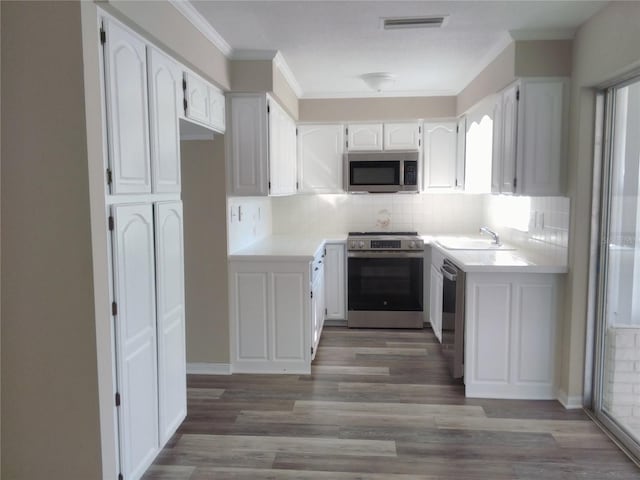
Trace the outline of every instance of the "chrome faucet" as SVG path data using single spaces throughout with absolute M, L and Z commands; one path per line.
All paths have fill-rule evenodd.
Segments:
M 492 236 L 495 245 L 499 246 L 501 245 L 499 235 L 494 231 L 485 226 L 484 226 L 480 228 L 480 234 L 485 233 L 491 236 Z

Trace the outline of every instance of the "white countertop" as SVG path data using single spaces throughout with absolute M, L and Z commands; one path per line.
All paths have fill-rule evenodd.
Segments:
M 567 273 L 568 267 L 565 261 L 525 249 L 514 247 L 509 250 L 449 250 L 436 243 L 438 239 L 455 237 L 455 235 L 444 236 L 420 235 L 425 244 L 437 249 L 464 271 L 470 273 Z M 232 253 L 227 257 L 231 261 L 312 261 L 321 248 L 327 243 L 346 242 L 347 234 L 333 234 L 322 237 L 291 235 L 275 235 L 267 237 L 245 248 Z
M 437 242 L 439 238 L 446 238 L 439 236 L 422 236 L 423 240 L 452 261 L 461 269 L 468 273 L 549 273 L 560 274 L 569 272 L 566 261 L 551 256 L 547 256 L 540 253 L 514 246 L 504 245 L 510 249 L 496 250 L 454 250 L 445 248 Z
M 252 261 L 312 261 L 319 250 L 323 247 L 325 243 L 332 243 L 345 242 L 347 235 L 334 234 L 323 237 L 318 237 L 287 235 L 275 235 L 267 237 L 245 248 L 232 253 L 228 257 L 229 260 Z

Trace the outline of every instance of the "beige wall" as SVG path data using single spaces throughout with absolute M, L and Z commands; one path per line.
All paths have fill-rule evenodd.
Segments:
M 213 141 L 181 141 L 182 195 L 184 211 L 185 273 L 187 359 L 188 363 L 229 363 L 229 327 L 228 312 L 226 207 L 224 137 L 216 134 Z
M 251 93 L 258 92 L 268 92 L 273 90 L 273 60 L 233 60 L 229 62 L 230 68 L 231 90 L 235 92 L 247 92 Z
M 379 98 L 370 98 L 320 99 L 300 99 L 299 104 L 299 122 L 328 122 L 351 121 L 392 120 L 427 118 L 448 118 L 456 116 L 456 97 L 389 97 Z
M 549 76 L 570 76 L 572 65 L 572 40 L 549 40 L 547 41 L 519 41 L 515 43 L 515 60 L 514 73 L 516 77 Z
M 640 3 L 630 2 L 612 2 L 580 28 L 574 40 L 573 57 L 573 73 L 571 91 L 571 105 L 568 189 L 572 202 L 570 248 L 570 270 L 567 288 L 565 338 L 561 387 L 568 396 L 581 397 L 583 388 L 585 333 L 587 302 L 587 288 L 589 261 L 589 237 L 590 233 L 594 124 L 594 87 L 601 83 L 610 81 L 632 69 L 640 66 L 640 52 L 637 47 L 640 43 Z
M 278 67 L 274 63 L 273 70 L 272 92 L 284 109 L 297 121 L 299 117 L 299 99 Z
M 98 2 L 100 6 L 110 13 L 117 16 L 155 43 L 166 50 L 195 71 L 212 81 L 224 90 L 229 90 L 231 84 L 228 61 L 225 56 L 174 7 L 167 1 L 125 1 L 103 0 Z
M 2 218 L 1 239 L 3 251 L 1 270 L 2 348 L 2 476 L 6 479 L 101 479 L 100 436 L 94 312 L 87 151 L 84 103 L 82 36 L 79 3 L 45 2 L 1 2 L 2 82 Z
M 457 95 L 457 114 L 459 115 L 465 112 L 488 95 L 495 93 L 515 80 L 514 68 L 515 64 L 515 44 L 511 43 L 474 79 Z

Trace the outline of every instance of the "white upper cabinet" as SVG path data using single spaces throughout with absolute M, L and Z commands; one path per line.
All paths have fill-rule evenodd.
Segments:
M 148 55 L 149 105 L 152 185 L 154 192 L 162 193 L 181 192 L 180 165 L 179 119 L 182 102 L 182 71 L 180 65 L 150 46 L 147 51 Z
M 457 126 L 456 168 L 455 172 L 455 188 L 459 190 L 465 190 L 465 176 L 466 172 L 465 168 L 466 164 L 465 160 L 466 156 L 466 117 L 463 116 L 458 119 Z
M 340 124 L 322 125 L 298 125 L 297 149 L 299 192 L 304 193 L 340 193 L 344 192 L 342 180 L 344 145 L 344 126 Z
M 256 94 L 233 94 L 228 96 L 229 104 L 229 131 L 226 136 L 227 154 L 230 177 L 230 194 L 242 196 L 289 195 L 296 192 L 296 145 L 295 122 L 274 100 L 264 93 Z
M 383 127 L 384 129 L 384 150 L 416 150 L 420 148 L 421 144 L 421 125 L 417 122 L 401 122 L 397 123 L 385 123 Z
M 221 91 L 202 78 L 190 71 L 184 71 L 184 82 L 185 118 L 199 123 L 221 133 L 225 132 L 225 105 L 224 96 Z
M 380 122 L 376 124 L 349 124 L 347 127 L 347 149 L 350 151 L 381 151 L 383 148 L 383 126 Z
M 107 126 L 109 138 L 109 166 L 111 173 L 111 194 L 151 193 L 151 188 L 147 88 L 147 71 L 145 45 L 144 41 L 112 19 L 104 19 L 104 27 L 106 38 L 104 54 L 107 113 Z
M 499 94 L 494 121 L 494 135 L 492 191 L 496 193 L 507 193 L 532 196 L 537 195 L 546 196 L 562 194 L 566 143 L 568 84 L 566 79 L 522 79 L 510 86 Z
M 455 189 L 456 173 L 457 124 L 455 120 L 446 122 L 425 122 L 423 126 L 424 132 L 424 183 L 425 189 Z
M 211 116 L 210 121 L 211 126 L 216 130 L 223 133 L 225 130 L 226 113 L 225 102 L 225 98 L 223 93 L 214 87 L 210 86 L 208 88 L 208 92 Z

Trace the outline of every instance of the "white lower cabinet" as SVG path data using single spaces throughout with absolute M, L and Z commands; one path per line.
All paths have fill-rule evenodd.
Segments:
M 325 249 L 326 250 L 324 275 L 325 279 L 325 319 L 330 320 L 346 320 L 346 268 L 345 247 L 345 243 L 339 243 L 333 244 L 327 243 Z
M 558 314 L 558 275 L 547 274 L 466 273 L 465 376 L 466 397 L 530 399 L 556 399 L 555 384 L 556 345 Z
M 431 265 L 430 285 L 429 308 L 430 314 L 429 316 L 432 329 L 438 341 L 442 342 L 442 313 L 443 291 L 443 277 L 441 272 L 435 265 Z
M 237 373 L 287 373 L 310 374 L 311 354 L 314 333 L 313 320 L 316 306 L 312 305 L 311 272 L 314 262 L 296 261 L 260 261 L 232 260 L 229 265 L 231 340 L 231 352 L 232 372 Z M 314 293 L 315 300 L 320 301 L 321 294 Z M 318 308 L 324 309 L 324 305 L 318 304 Z

